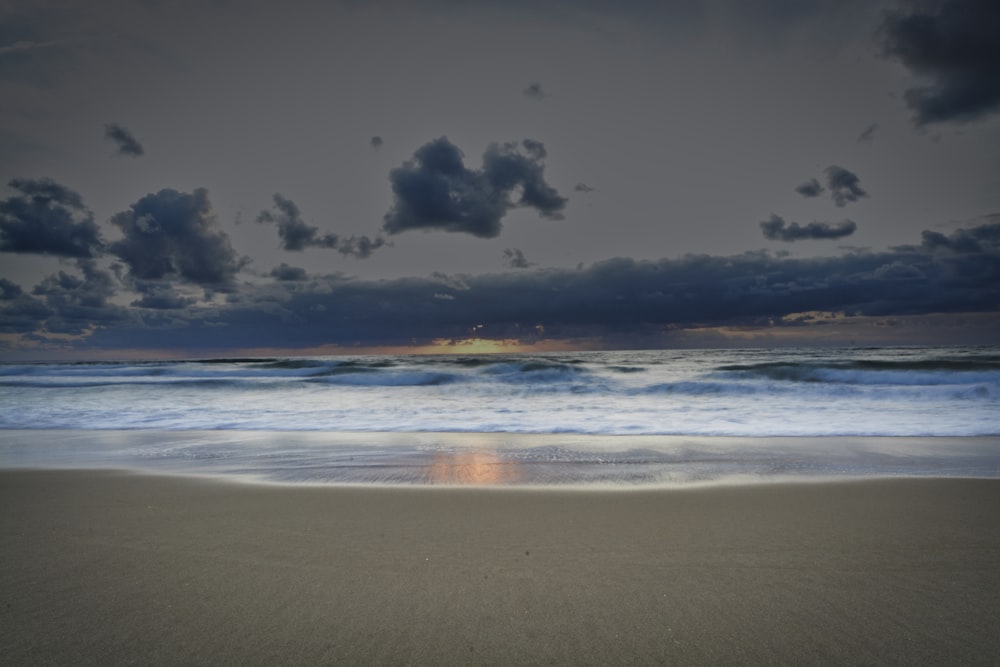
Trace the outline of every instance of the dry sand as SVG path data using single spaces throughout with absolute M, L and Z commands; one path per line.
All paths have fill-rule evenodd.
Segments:
M 347 664 L 499 665 L 720 664 L 1000 664 L 1000 480 L 900 480 L 676 490 L 593 491 L 436 488 L 276 487 L 108 472 L 66 471 L 8 471 L 0 473 L 0 655 L 4 664 Z

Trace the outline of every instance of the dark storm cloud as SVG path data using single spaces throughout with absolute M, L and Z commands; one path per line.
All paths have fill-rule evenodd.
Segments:
M 508 248 L 503 250 L 503 260 L 504 266 L 508 268 L 519 269 L 529 268 L 533 264 L 527 260 L 524 254 L 520 249 L 514 248 Z
M 545 155 L 544 144 L 530 139 L 517 143 L 491 144 L 483 154 L 483 169 L 475 170 L 465 168 L 462 151 L 444 136 L 419 147 L 412 159 L 389 173 L 395 200 L 393 207 L 385 216 L 383 228 L 389 235 L 415 229 L 461 232 L 484 238 L 498 237 L 502 227 L 501 220 L 512 207 L 533 207 L 543 218 L 560 219 L 567 200 L 545 181 L 542 159 Z M 510 198 L 519 190 L 520 196 L 515 202 Z
M 107 326 L 128 321 L 131 317 L 126 309 L 109 301 L 117 292 L 115 278 L 108 272 L 98 267 L 94 260 L 80 259 L 75 263 L 82 276 L 62 271 L 47 277 L 32 290 L 33 294 L 42 298 L 50 311 L 44 322 L 45 331 L 52 333 L 80 334 L 95 326 Z
M 811 178 L 810 180 L 796 187 L 795 191 L 804 197 L 811 198 L 816 197 L 823 193 L 825 190 L 816 178 Z
M 272 269 L 269 275 L 279 281 L 305 281 L 308 277 L 306 270 L 302 268 L 291 266 L 283 263 Z
M 78 193 L 49 179 L 16 179 L 9 182 L 9 187 L 19 192 L 0 202 L 0 251 L 20 253 L 46 254 L 65 257 L 84 258 L 97 256 L 102 252 L 103 244 L 98 226 Z
M 867 192 L 860 187 L 860 180 L 858 176 L 848 170 L 833 164 L 825 170 L 827 177 L 827 186 L 830 191 L 831 198 L 838 207 L 843 207 L 860 199 L 868 196 Z
M 47 297 L 58 303 L 74 303 L 94 307 L 105 307 L 107 300 L 115 294 L 115 283 L 111 274 L 97 267 L 93 260 L 77 260 L 77 267 L 83 275 L 82 277 L 61 271 L 46 278 L 33 289 L 34 294 Z
M 537 100 L 544 100 L 548 95 L 542 88 L 541 84 L 537 82 L 533 82 L 523 89 L 522 94 L 527 97 Z
M 387 243 L 383 237 L 379 236 L 373 239 L 366 236 L 354 237 L 342 237 L 332 233 L 320 234 L 317 227 L 309 225 L 303 220 L 300 209 L 293 201 L 275 193 L 273 211 L 261 211 L 257 218 L 257 223 L 276 224 L 283 249 L 290 251 L 301 251 L 308 247 L 325 248 L 334 249 L 346 256 L 351 256 L 362 259 L 369 257 L 374 251 Z
M 787 242 L 806 240 L 837 239 L 852 235 L 858 227 L 855 222 L 848 220 L 833 224 L 822 222 L 812 222 L 805 225 L 800 225 L 796 222 L 788 223 L 778 215 L 772 214 L 768 221 L 763 221 L 759 223 L 765 238 Z
M 173 310 L 185 308 L 194 304 L 199 301 L 193 297 L 181 295 L 175 288 L 173 284 L 167 281 L 145 281 L 139 280 L 132 283 L 130 287 L 141 294 L 141 298 L 130 303 L 134 307 L 158 310 Z
M 374 149 L 378 149 L 384 144 L 383 140 L 380 136 L 376 135 L 371 137 L 369 141 L 369 145 Z
M 200 187 L 189 194 L 169 189 L 145 196 L 128 209 L 113 216 L 110 221 L 121 230 L 125 238 L 109 245 L 109 251 L 123 260 L 128 267 L 130 278 L 137 280 L 182 280 L 208 287 L 223 288 L 231 282 L 247 260 L 238 256 L 232 247 L 228 235 L 219 227 L 206 190 Z
M 529 155 L 521 155 L 517 143 L 491 144 L 483 155 L 483 172 L 493 193 L 502 193 L 503 200 L 507 202 L 507 195 L 517 188 L 521 188 L 521 196 L 515 205 L 534 208 L 542 215 L 551 219 L 562 219 L 561 211 L 565 206 L 567 199 L 559 195 L 557 191 L 544 181 L 544 166 L 540 161 L 547 155 L 544 146 L 541 142 L 525 138 L 520 145 Z
M 90 344 L 108 346 L 143 343 L 155 348 L 167 343 L 204 349 L 273 346 L 302 347 L 332 343 L 342 345 L 409 345 L 470 336 L 532 340 L 542 335 L 551 339 L 596 337 L 617 346 L 642 335 L 661 335 L 669 329 L 711 326 L 802 326 L 800 318 L 781 319 L 802 312 L 821 311 L 880 317 L 966 312 L 995 312 L 1000 298 L 1000 224 L 988 224 L 947 235 L 925 235 L 922 243 L 881 252 L 851 252 L 841 256 L 800 259 L 762 251 L 730 256 L 691 255 L 648 262 L 619 257 L 575 270 L 554 269 L 517 271 L 473 276 L 437 276 L 366 282 L 338 276 L 317 277 L 307 283 L 279 283 L 245 288 L 227 308 L 206 314 L 205 309 L 190 309 L 182 327 L 161 328 L 111 327 L 95 334 Z
M 118 155 L 135 157 L 142 156 L 145 152 L 143 147 L 130 131 L 121 125 L 112 123 L 105 126 L 105 138 L 115 143 Z
M 0 278 L 0 300 L 7 301 L 15 299 L 23 294 L 23 290 L 20 286 L 13 282 L 4 278 Z
M 47 306 L 40 300 L 25 293 L 20 286 L 4 278 L 0 278 L 0 333 L 24 333 L 35 331 L 54 312 Z
M 971 121 L 1000 110 L 1000 38 L 997 33 L 1000 22 L 1000 4 L 994 0 L 925 0 L 907 2 L 901 8 L 888 11 L 879 29 L 884 55 L 898 59 L 914 74 L 927 82 L 907 89 L 904 94 L 905 103 L 914 113 L 914 120 L 918 127 L 934 123 Z
M 308 225 L 302 218 L 300 210 L 294 202 L 277 193 L 273 196 L 274 204 L 274 211 L 262 211 L 256 219 L 258 223 L 269 223 L 276 224 L 283 249 L 291 251 L 300 251 L 308 247 L 320 247 L 335 248 L 338 241 L 337 235 L 332 234 L 320 235 L 317 227 Z
M 948 250 L 953 252 L 974 255 L 986 253 L 1000 246 L 1000 222 L 993 222 L 968 229 L 961 229 L 948 235 L 933 231 L 927 230 L 922 233 L 922 247 L 931 250 Z

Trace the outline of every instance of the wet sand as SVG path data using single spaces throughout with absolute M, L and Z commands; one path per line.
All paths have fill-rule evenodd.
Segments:
M 994 664 L 1000 663 L 1000 480 L 911 479 L 656 490 L 566 490 L 272 486 L 100 471 L 2 471 L 0 477 L 0 654 L 6 664 L 338 664 L 495 665 L 720 664 Z

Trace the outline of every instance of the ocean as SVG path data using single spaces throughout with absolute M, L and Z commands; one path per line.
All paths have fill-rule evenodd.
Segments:
M 516 355 L 367 356 L 288 358 L 243 358 L 133 362 L 7 363 L 0 366 L 0 467 L 121 467 L 185 473 L 234 475 L 266 481 L 324 483 L 647 484 L 885 475 L 1000 476 L 1000 347 L 907 347 L 903 348 L 689 350 L 631 351 Z

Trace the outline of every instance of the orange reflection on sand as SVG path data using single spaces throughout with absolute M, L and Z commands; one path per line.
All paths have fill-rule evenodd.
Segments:
M 515 482 L 520 476 L 519 465 L 514 461 L 504 461 L 492 451 L 473 450 L 469 451 L 435 454 L 432 460 L 429 473 L 430 481 L 436 484 L 494 485 Z

